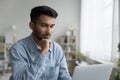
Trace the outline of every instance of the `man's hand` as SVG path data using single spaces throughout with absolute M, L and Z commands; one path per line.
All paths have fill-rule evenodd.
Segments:
M 48 39 L 43 39 L 40 41 L 41 53 L 43 55 L 47 54 L 48 51 L 51 45 L 51 41 Z

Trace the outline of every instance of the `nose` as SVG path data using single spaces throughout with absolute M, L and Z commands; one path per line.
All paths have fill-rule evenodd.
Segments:
M 50 34 L 52 30 L 49 26 L 46 31 L 46 32 Z

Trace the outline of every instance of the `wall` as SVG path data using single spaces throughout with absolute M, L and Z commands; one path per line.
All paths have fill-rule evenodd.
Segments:
M 15 33 L 17 34 L 17 39 L 20 39 L 24 37 L 29 35 L 31 32 L 30 28 L 29 30 L 29 25 L 28 25 L 30 20 L 29 17 L 30 12 L 31 8 L 35 7 L 33 6 L 42 5 L 46 5 L 50 6 L 55 9 L 56 9 L 56 10 L 59 14 L 59 15 L 56 21 L 56 25 L 54 30 L 55 30 L 52 37 L 54 39 L 56 39 L 61 35 L 65 34 L 66 29 L 68 25 L 76 25 L 78 28 L 78 30 L 76 30 L 75 35 L 77 35 L 78 36 L 77 39 L 77 45 L 78 43 L 77 48 L 79 49 L 79 21 L 80 23 L 79 19 L 80 9 L 79 4 L 80 6 L 80 0 L 0 0 L 0 34 L 3 35 L 12 35 L 12 25 L 16 25 L 17 29 L 16 27 Z

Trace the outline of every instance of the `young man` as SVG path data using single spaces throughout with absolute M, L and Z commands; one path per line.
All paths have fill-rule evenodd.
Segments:
M 11 80 L 71 80 L 71 78 L 69 74 L 68 70 L 64 53 L 62 49 L 57 43 L 50 39 L 51 35 L 53 31 L 53 28 L 55 24 L 55 20 L 58 15 L 57 12 L 53 9 L 47 6 L 38 6 L 34 8 L 33 8 L 30 15 L 31 21 L 29 24 L 30 28 L 32 31 L 31 35 L 21 40 L 20 40 L 13 45 L 11 49 L 10 56 L 10 60 L 12 64 L 12 69 L 13 73 L 10 79 Z

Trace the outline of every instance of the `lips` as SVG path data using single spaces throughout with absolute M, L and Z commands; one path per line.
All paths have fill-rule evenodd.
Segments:
M 50 39 L 50 35 L 46 35 L 48 36 L 45 35 L 41 37 L 45 38 L 43 39 Z

